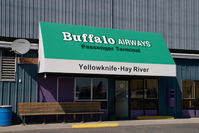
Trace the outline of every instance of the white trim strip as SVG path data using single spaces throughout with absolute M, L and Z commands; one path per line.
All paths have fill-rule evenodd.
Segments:
M 179 53 L 171 53 L 171 54 L 173 58 L 186 59 L 199 59 L 199 54 L 193 54 Z
M 154 64 L 136 63 L 116 62 L 109 62 L 97 61 L 77 60 L 54 59 L 53 59 L 44 59 L 39 61 L 42 62 L 40 66 L 39 73 L 44 73 L 48 72 L 57 73 L 69 73 L 88 74 L 102 74 L 121 75 L 134 75 L 153 76 L 176 76 L 176 65 L 158 64 Z

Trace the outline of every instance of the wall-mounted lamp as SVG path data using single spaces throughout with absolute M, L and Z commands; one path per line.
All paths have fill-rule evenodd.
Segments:
M 48 75 L 44 74 L 44 78 L 48 77 L 46 76 Z

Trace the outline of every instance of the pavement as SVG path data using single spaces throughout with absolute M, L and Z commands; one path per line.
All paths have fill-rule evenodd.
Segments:
M 148 125 L 158 125 L 179 124 L 189 124 L 193 123 L 195 124 L 199 124 L 199 118 L 189 118 L 185 119 L 164 119 L 146 120 L 129 120 L 117 121 L 113 121 L 95 122 L 87 122 L 83 123 L 84 124 L 94 124 L 111 123 L 115 123 L 119 124 L 120 127 L 131 126 Z M 53 130 L 60 129 L 72 129 L 72 126 L 79 124 L 82 124 L 82 123 L 57 123 L 55 124 L 38 124 L 20 125 L 15 125 L 4 127 L 0 127 L 0 133 L 7 132 L 17 132 L 39 130 L 44 130 L 55 129 Z

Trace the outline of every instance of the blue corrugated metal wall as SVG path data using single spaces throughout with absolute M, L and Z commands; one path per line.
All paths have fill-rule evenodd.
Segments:
M 181 101 L 182 92 L 180 88 L 179 89 L 179 85 L 178 82 L 176 78 L 171 78 L 161 77 L 159 81 L 159 114 L 164 116 L 165 115 L 173 116 L 178 117 L 182 117 L 182 113 L 181 106 L 182 102 Z M 175 88 L 176 95 L 175 93 L 176 103 L 175 101 L 176 107 L 174 108 L 169 108 L 167 104 L 167 99 L 168 101 L 167 94 L 167 89 L 170 88 Z
M 199 50 L 199 45 L 197 45 L 199 41 L 199 0 L 124 0 L 48 0 L 0 0 L 0 36 L 7 37 L 38 39 L 38 21 L 44 21 L 58 23 L 82 25 L 102 27 L 151 32 L 157 32 L 162 33 L 169 48 Z M 160 114 L 167 115 L 174 115 L 181 118 L 182 100 L 181 80 L 199 80 L 199 61 L 193 60 L 176 60 L 177 68 L 177 78 L 172 78 L 160 77 L 159 88 L 163 88 L 159 90 L 160 102 Z M 32 102 L 37 101 L 37 65 L 17 65 L 17 69 L 16 82 L 0 82 L 0 105 L 5 104 L 9 104 L 13 105 L 13 111 L 17 113 L 17 103 L 22 101 L 25 102 Z M 167 96 L 166 89 L 172 87 L 176 88 L 176 109 L 171 109 L 167 108 Z M 26 55 L 28 57 L 37 57 L 36 50 Z M 18 83 L 19 79 L 22 79 L 22 83 Z
M 180 49 L 199 50 L 199 45 L 197 45 L 199 41 L 199 0 L 0 0 L 0 36 L 9 37 L 25 38 L 38 39 L 38 25 L 39 21 L 46 21 L 48 22 L 59 23 L 103 27 L 120 29 L 140 31 L 149 32 L 155 32 L 162 33 L 164 37 L 169 48 L 176 49 Z
M 182 96 L 181 81 L 184 80 L 199 80 L 199 61 L 195 60 L 175 60 L 175 61 L 177 65 L 177 78 L 175 78 L 161 77 L 159 81 L 159 111 L 160 115 L 172 115 L 176 117 L 182 117 Z M 15 122 L 19 122 L 16 120 L 19 120 L 17 115 L 18 109 L 18 103 L 21 102 L 37 102 L 38 92 L 38 87 L 37 82 L 38 74 L 37 65 L 33 65 L 19 64 L 17 67 L 16 82 L 0 82 L 0 105 L 8 104 L 13 106 L 14 117 L 13 117 Z M 176 108 L 172 109 L 167 107 L 167 88 L 175 88 L 176 90 Z M 109 112 L 110 117 L 113 117 L 110 115 L 114 110 L 112 105 L 114 104 L 113 97 L 113 93 L 109 93 Z M 113 79 L 109 79 L 110 84 L 109 85 L 109 91 L 114 91 L 114 81 Z M 25 56 L 36 57 L 37 55 L 36 51 L 32 52 Z M 23 80 L 20 84 L 19 79 Z
M 182 117 L 182 80 L 199 80 L 199 61 L 197 60 L 183 60 L 177 59 L 175 60 L 177 67 L 176 65 L 177 77 L 175 78 L 171 78 L 161 77 L 159 81 L 159 99 L 160 97 L 159 107 L 160 115 L 173 115 L 177 117 Z M 170 108 L 167 107 L 167 88 L 175 88 L 176 92 L 176 96 L 175 94 L 176 100 L 176 106 L 174 109 Z
M 37 102 L 38 92 L 37 82 L 38 74 L 38 69 L 37 65 L 31 64 L 18 64 L 16 70 L 16 81 L 14 82 L 0 82 L 0 105 L 12 105 L 13 115 L 13 121 L 17 123 L 20 122 L 16 113 L 18 112 L 18 103 L 21 102 Z M 24 56 L 29 57 L 37 57 L 37 51 L 30 51 Z M 21 82 L 18 81 L 21 80 Z

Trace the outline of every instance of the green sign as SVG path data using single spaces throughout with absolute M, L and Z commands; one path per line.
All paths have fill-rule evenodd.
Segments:
M 40 22 L 40 57 L 41 64 L 43 63 L 43 71 L 40 72 L 48 72 L 51 70 L 55 72 L 51 66 L 44 66 L 44 65 L 49 63 L 44 63 L 46 59 L 51 59 L 47 61 L 50 62 L 50 60 L 54 60 L 58 61 L 58 58 L 61 62 L 56 65 L 62 65 L 66 63 L 72 63 L 69 61 L 91 61 L 91 64 L 78 64 L 79 70 L 84 68 L 80 66 L 93 65 L 97 62 L 116 63 L 133 63 L 135 66 L 135 63 L 147 65 L 148 64 L 170 65 L 175 66 L 173 59 L 161 34 L 157 33 L 141 32 L 122 30 L 103 28 L 73 25 L 59 24 L 43 22 Z M 77 73 L 96 73 L 93 71 L 89 71 L 87 68 L 85 71 L 81 71 Z M 70 73 L 74 73 L 75 72 L 61 71 L 56 72 Z M 112 70 L 110 74 L 119 74 L 119 71 L 112 73 Z M 115 66 L 116 68 L 121 67 L 119 66 Z M 144 74 L 148 75 L 146 72 Z M 65 60 L 65 63 L 62 61 Z

